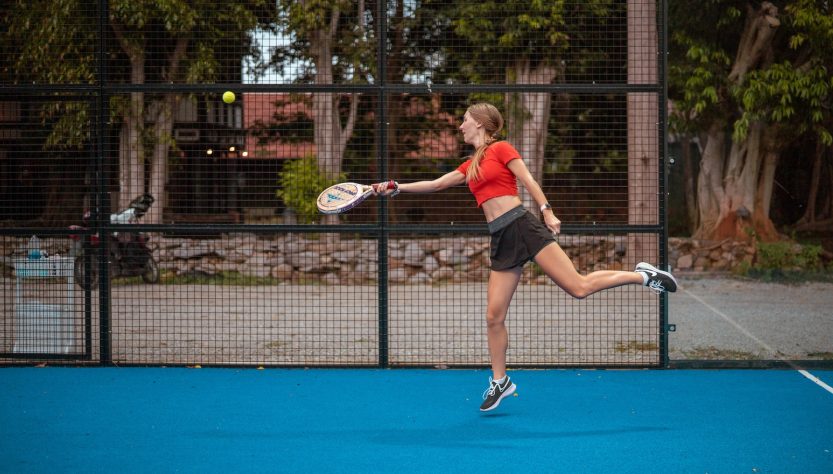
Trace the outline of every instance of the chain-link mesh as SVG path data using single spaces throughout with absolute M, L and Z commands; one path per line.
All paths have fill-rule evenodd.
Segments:
M 0 349 L 4 362 L 55 360 L 172 365 L 488 365 L 484 318 L 489 267 L 489 239 L 484 217 L 465 185 L 429 194 L 402 194 L 390 199 L 373 197 L 348 213 L 325 217 L 314 208 L 316 194 L 332 182 L 429 181 L 455 170 L 473 151 L 457 130 L 467 106 L 484 100 L 497 106 L 506 121 L 502 134 L 519 152 L 565 225 L 559 243 L 581 274 L 604 269 L 631 270 L 638 261 L 665 262 L 662 2 L 609 0 L 554 2 L 440 0 L 369 2 L 267 2 L 263 1 L 135 3 L 124 0 L 10 1 L 0 19 L 0 250 L 3 256 Z M 507 320 L 510 336 L 509 365 L 658 366 L 664 360 L 664 300 L 635 285 L 576 300 L 554 285 L 535 264 L 526 267 Z M 537 207 L 521 188 L 524 204 L 537 215 Z

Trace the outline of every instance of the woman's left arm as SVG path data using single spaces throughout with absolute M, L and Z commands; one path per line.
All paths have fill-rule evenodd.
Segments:
M 513 159 L 506 165 L 521 182 L 529 193 L 540 209 L 549 203 L 540 186 L 532 176 L 522 159 Z M 561 221 L 555 216 L 552 207 L 547 207 L 542 210 L 542 216 L 547 227 L 556 234 L 560 232 Z

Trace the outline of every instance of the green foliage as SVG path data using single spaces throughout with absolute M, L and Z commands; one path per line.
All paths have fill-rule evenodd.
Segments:
M 71 148 L 82 149 L 90 139 L 90 131 L 88 125 L 91 121 L 89 104 L 85 102 L 56 102 L 47 104 L 41 107 L 40 114 L 43 122 L 53 122 L 52 131 L 48 136 L 44 147 L 48 149 L 67 149 Z
M 279 178 L 279 187 L 276 194 L 284 203 L 295 211 L 300 220 L 304 223 L 313 223 L 320 215 L 317 209 L 316 200 L 321 191 L 331 185 L 346 179 L 342 173 L 336 180 L 328 180 L 318 167 L 316 157 L 308 156 L 301 159 L 294 160 L 286 164 Z
M 249 36 L 252 30 L 273 20 L 275 8 L 266 0 L 238 0 L 219 3 L 206 0 L 109 0 L 109 32 L 120 41 L 108 41 L 110 57 L 148 56 L 172 48 L 172 44 L 188 39 L 179 77 L 167 77 L 168 67 L 145 68 L 146 81 L 184 82 L 196 83 L 216 81 L 220 63 L 216 51 L 231 40 L 251 47 Z M 13 59 L 10 71 L 2 71 L 13 83 L 34 84 L 94 84 L 96 80 L 96 52 L 99 26 L 96 9 L 79 0 L 16 0 L 9 3 L 2 19 L 7 29 L 0 29 L 0 54 Z M 91 113 L 87 102 L 57 102 L 44 104 L 39 111 L 44 124 L 54 125 L 44 146 L 52 148 L 80 148 L 89 142 Z M 133 78 L 127 69 L 112 68 L 109 79 L 114 82 L 130 82 Z M 128 107 L 117 107 L 121 116 L 111 113 L 111 120 L 116 121 L 128 114 Z
M 19 0 L 11 5 L 3 20 L 7 29 L 0 32 L 0 53 L 11 59 L 11 70 L 2 72 L 12 83 L 33 84 L 93 84 L 95 80 L 95 41 L 96 24 L 93 16 L 85 12 L 80 0 L 62 0 L 27 2 Z M 61 101 L 49 103 L 39 103 L 38 111 L 42 124 L 51 126 L 51 131 L 43 148 L 61 149 L 82 148 L 89 140 L 89 126 L 90 116 L 89 103 L 85 101 Z
M 758 255 L 755 267 L 764 270 L 786 269 L 807 270 L 817 270 L 821 268 L 821 261 L 820 256 L 822 252 L 822 247 L 818 245 L 801 245 L 790 242 L 774 242 L 770 243 L 762 242 L 758 242 Z
M 348 79 L 354 83 L 366 82 L 366 77 L 375 71 L 374 51 L 375 45 L 373 36 L 374 28 L 363 25 L 368 17 L 369 3 L 365 4 L 366 11 L 358 12 L 359 3 L 349 0 L 311 0 L 300 2 L 293 0 L 277 0 L 278 13 L 276 17 L 278 28 L 291 37 L 291 42 L 284 46 L 278 46 L 271 52 L 274 59 L 271 65 L 280 73 L 284 72 L 283 68 L 289 64 L 293 64 L 302 68 L 312 68 L 324 42 L 328 44 L 332 58 L 334 79 Z M 314 74 L 319 72 L 308 69 L 298 81 L 312 83 Z
M 829 3 L 812 0 L 793 0 L 780 7 L 781 22 L 772 46 L 772 60 L 748 72 L 740 84 L 732 83 L 728 78 L 747 16 L 736 2 L 728 0 L 709 0 L 697 2 L 673 2 L 669 3 L 671 30 L 671 51 L 669 71 L 669 94 L 678 112 L 671 119 L 672 130 L 686 132 L 701 131 L 716 120 L 734 124 L 734 141 L 744 141 L 750 124 L 758 120 L 768 125 L 778 125 L 785 141 L 799 137 L 810 131 L 827 146 L 833 144 L 833 136 L 830 131 L 833 82 L 830 72 L 833 67 L 833 12 Z M 698 15 L 691 15 L 692 8 L 697 9 Z
M 794 0 L 785 7 L 786 12 L 790 15 L 795 32 L 790 39 L 790 48 L 797 49 L 806 43 L 814 43 L 813 47 L 818 47 L 827 51 L 827 56 L 831 54 L 829 46 L 833 43 L 833 16 L 831 12 L 832 5 L 828 2 L 820 2 L 816 0 Z
M 458 5 L 450 15 L 455 33 L 477 47 L 472 53 L 476 59 L 488 60 L 496 57 L 517 58 L 521 48 L 524 52 L 520 59 L 541 60 L 557 60 L 553 56 L 553 47 L 566 49 L 581 35 L 586 33 L 581 26 L 567 23 L 565 19 L 568 15 L 580 22 L 592 18 L 598 21 L 609 16 L 614 6 L 613 0 L 592 0 L 573 4 L 560 0 L 543 1 L 515 0 L 504 1 L 488 0 L 483 2 L 463 3 Z M 483 14 L 497 11 L 506 13 L 501 15 Z
M 821 256 L 823 249 L 821 245 L 809 244 L 800 244 L 792 242 L 757 242 L 757 260 L 751 265 L 746 265 L 738 269 L 739 273 L 750 277 L 767 281 L 790 282 L 800 282 L 810 280 L 830 280 L 830 275 L 825 272 Z
M 3 53 L 13 60 L 12 80 L 19 83 L 76 84 L 92 84 L 95 80 L 95 45 L 97 26 L 94 16 L 87 11 L 79 0 L 24 1 L 18 0 L 11 5 L 4 18 L 8 29 L 1 33 L 0 41 L 3 45 Z
M 830 146 L 833 142 L 833 136 L 823 123 L 829 119 L 833 84 L 825 67 L 818 63 L 811 63 L 801 68 L 797 68 L 788 62 L 781 62 L 766 69 L 751 72 L 743 86 L 736 88 L 735 91 L 744 110 L 740 118 L 735 122 L 734 137 L 738 141 L 744 139 L 751 121 L 762 120 L 771 123 L 792 123 L 794 135 L 800 135 L 812 129 L 824 144 Z
M 721 92 L 726 89 L 726 79 L 731 60 L 728 52 L 718 46 L 690 36 L 683 31 L 675 31 L 672 36 L 673 41 L 684 50 L 685 60 L 673 61 L 669 67 L 669 81 L 676 109 L 683 111 L 683 117 L 689 117 L 688 121 L 676 114 L 672 119 L 672 130 L 681 131 L 697 128 L 698 124 L 711 119 L 716 115 L 722 113 L 721 105 L 724 100 Z

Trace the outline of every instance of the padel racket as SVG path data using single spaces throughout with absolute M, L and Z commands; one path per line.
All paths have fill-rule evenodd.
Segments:
M 373 187 L 350 182 L 336 184 L 325 189 L 319 196 L 317 200 L 317 206 L 320 212 L 326 214 L 336 214 L 345 212 L 355 207 L 373 194 Z M 388 190 L 394 187 L 392 180 L 388 185 Z

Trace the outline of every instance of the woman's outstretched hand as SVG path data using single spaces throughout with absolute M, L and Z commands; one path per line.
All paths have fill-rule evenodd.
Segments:
M 398 183 L 392 180 L 379 183 L 372 184 L 373 191 L 375 195 L 380 196 L 386 197 L 394 195 L 398 193 Z

